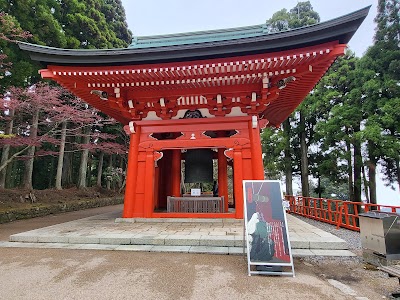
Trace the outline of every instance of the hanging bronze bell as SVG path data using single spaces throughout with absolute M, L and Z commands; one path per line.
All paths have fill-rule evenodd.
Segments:
M 187 150 L 185 157 L 185 183 L 209 183 L 213 182 L 213 151 L 209 149 L 195 149 L 191 150 Z

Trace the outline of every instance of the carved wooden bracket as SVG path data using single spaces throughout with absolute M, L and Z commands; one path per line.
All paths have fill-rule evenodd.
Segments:
M 162 158 L 163 156 L 163 152 L 161 152 L 155 151 L 154 154 L 154 161 L 156 161 L 156 162 Z

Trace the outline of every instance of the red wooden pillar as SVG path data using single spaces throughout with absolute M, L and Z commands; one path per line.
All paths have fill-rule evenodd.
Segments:
M 242 149 L 235 149 L 234 152 L 233 157 L 234 179 L 234 186 L 235 208 L 235 218 L 238 219 L 242 219 L 244 215 L 243 192 L 242 184 L 243 178 L 243 170 L 242 153 Z
M 138 165 L 138 147 L 140 140 L 140 130 L 141 132 L 139 125 L 136 128 L 136 133 L 132 133 L 130 136 L 130 145 L 128 157 L 127 175 L 126 182 L 126 186 L 124 200 L 123 218 L 132 218 L 133 216 L 136 197 L 136 186 L 138 171 L 137 173 Z
M 154 210 L 154 184 L 155 170 L 154 153 L 151 149 L 146 152 L 145 167 L 145 184 L 144 189 L 145 187 L 144 200 L 144 217 L 147 218 L 151 218 L 152 214 Z
M 160 200 L 159 196 L 160 182 L 160 168 L 158 164 L 158 162 L 156 162 L 155 165 L 154 184 L 154 191 L 153 189 L 154 201 L 155 205 L 153 205 L 157 208 L 160 208 Z
M 144 210 L 146 198 L 145 199 L 146 185 L 146 179 L 145 175 L 146 169 L 146 151 L 143 149 L 139 148 L 138 159 L 137 176 L 136 187 L 134 211 L 134 217 L 144 217 Z
M 163 151 L 164 155 L 162 159 L 158 162 L 162 162 L 160 177 L 160 199 L 161 207 L 165 208 L 166 210 L 167 206 L 167 196 L 171 196 L 172 194 L 171 166 L 172 162 L 172 150 L 167 150 Z
M 263 180 L 264 178 L 264 167 L 262 157 L 262 153 L 260 133 L 260 128 L 257 120 L 255 128 L 253 128 L 253 123 L 251 120 L 249 123 L 249 128 L 251 148 L 251 156 L 253 175 L 253 179 L 258 180 Z
M 167 170 L 166 163 L 170 161 L 169 160 L 168 156 L 169 152 L 170 151 L 166 150 L 162 152 L 164 155 L 162 159 L 157 162 L 159 173 L 158 188 L 156 191 L 158 194 L 158 207 L 161 208 L 166 208 L 166 199 L 167 195 L 166 188 L 167 187 L 166 180 L 168 178 L 166 175 L 166 168 Z
M 228 185 L 227 166 L 227 159 L 225 155 L 224 154 L 225 149 L 223 148 L 219 148 L 218 151 L 218 194 L 220 197 L 224 196 L 224 212 L 228 212 Z
M 172 196 L 176 197 L 180 197 L 181 195 L 181 187 L 180 189 L 181 181 L 181 150 L 179 149 L 175 149 L 177 150 L 172 150 L 172 160 L 171 173 L 172 181 Z

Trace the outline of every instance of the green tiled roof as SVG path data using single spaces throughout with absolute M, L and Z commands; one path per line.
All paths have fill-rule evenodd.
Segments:
M 61 49 L 20 42 L 18 44 L 21 49 L 27 51 L 32 59 L 40 62 L 44 65 L 52 64 L 73 65 L 103 65 L 144 64 L 209 59 L 248 55 L 289 50 L 330 42 L 345 44 L 349 41 L 367 15 L 370 6 L 360 10 L 338 18 L 309 26 L 281 32 L 269 32 L 266 24 L 260 25 L 227 29 L 153 36 L 136 37 L 128 48 L 114 49 Z
M 262 36 L 268 34 L 268 30 L 266 24 L 251 26 L 218 30 L 193 32 L 176 34 L 148 36 L 139 36 L 133 38 L 129 48 L 138 49 L 158 47 L 194 44 L 199 43 L 223 41 L 234 40 L 243 38 L 256 37 Z

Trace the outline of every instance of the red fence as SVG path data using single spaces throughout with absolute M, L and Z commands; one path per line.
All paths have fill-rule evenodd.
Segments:
M 340 200 L 319 198 L 286 195 L 285 198 L 289 203 L 289 209 L 290 213 L 297 214 L 312 219 L 332 224 L 337 226 L 337 228 L 342 227 L 352 230 L 359 231 L 359 225 L 358 214 L 362 212 L 367 212 L 372 210 L 376 211 L 395 212 L 400 212 L 400 206 L 392 206 L 372 204 L 365 204 L 361 202 L 352 202 Z

